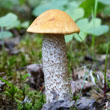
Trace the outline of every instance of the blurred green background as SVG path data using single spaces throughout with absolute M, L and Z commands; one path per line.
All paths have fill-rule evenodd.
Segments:
M 84 41 L 89 33 L 89 35 L 99 36 L 105 34 L 109 29 L 109 23 L 106 25 L 105 25 L 107 20 L 103 20 L 101 19 L 109 18 L 110 14 L 110 0 L 0 0 L 0 17 L 1 15 L 0 22 L 0 27 L 2 28 L 6 28 L 6 30 L 8 30 L 14 28 L 27 28 L 32 21 L 43 12 L 49 9 L 59 9 L 64 11 L 67 12 L 78 25 L 79 26 L 81 31 L 80 34 L 80 36 Z M 73 37 L 73 35 L 69 36 L 71 37 L 66 37 L 66 41 L 69 42 Z M 74 38 L 79 41 L 81 41 L 81 39 L 75 35 L 74 34 Z M 13 34 L 8 32 L 3 34 L 9 34 L 4 37 L 8 36 L 12 36 L 12 35 Z M 0 35 L 0 39 L 4 39 L 2 38 L 1 37 L 1 33 Z
M 95 52 L 94 54 L 93 50 L 94 52 L 95 43 L 95 39 L 103 39 L 104 35 L 105 37 L 103 41 L 95 46 L 99 45 L 98 53 L 99 52 L 100 54 L 100 49 L 102 53 L 106 51 L 105 48 L 107 48 L 107 42 L 109 39 L 110 31 L 109 33 L 110 21 L 109 23 L 110 15 L 110 0 L 0 0 L 0 29 L 1 27 L 0 35 L 0 39 L 3 40 L 9 37 L 15 36 L 12 31 L 14 29 L 21 32 L 21 33 L 26 32 L 26 30 L 35 18 L 45 11 L 49 9 L 59 9 L 64 11 L 68 13 L 77 24 L 79 26 L 80 30 L 79 36 L 78 34 L 73 34 L 68 36 L 70 37 L 65 37 L 65 40 L 67 43 L 73 40 L 73 39 L 77 41 L 78 42 L 84 42 L 88 39 L 90 38 L 90 42 L 89 43 L 91 46 L 92 50 L 90 50 L 94 57 Z

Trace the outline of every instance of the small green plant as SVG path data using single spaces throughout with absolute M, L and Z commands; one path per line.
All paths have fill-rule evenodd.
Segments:
M 20 92 L 19 88 L 14 85 L 13 83 L 9 83 L 9 82 L 5 80 L 0 77 L 0 80 L 4 82 L 7 86 L 4 92 L 4 94 L 5 94 L 11 98 L 13 100 L 15 100 L 18 95 L 17 93 Z
M 20 89 L 12 83 L 11 83 L 8 81 L 7 81 L 0 77 L 0 80 L 4 82 L 7 86 L 4 91 L 3 94 L 7 96 L 6 97 L 10 100 L 11 104 L 11 106 L 13 106 L 17 105 L 17 110 L 41 110 L 42 107 L 45 102 L 45 96 L 40 92 L 39 92 L 32 90 L 30 92 L 30 89 L 28 85 L 24 85 L 24 89 L 23 86 L 20 88 L 22 89 Z M 24 79 L 28 76 L 23 76 L 25 77 Z
M 40 93 L 39 98 L 37 98 L 34 104 L 33 109 L 34 110 L 41 110 L 41 109 L 43 106 L 45 102 L 45 98 L 43 94 L 41 94 Z
M 97 12 L 98 8 L 98 0 L 95 0 L 91 1 L 93 0 L 88 1 L 86 0 L 79 5 L 77 3 L 77 6 L 73 6 L 72 8 L 70 8 L 67 6 L 68 7 L 64 10 L 74 19 L 72 20 L 75 20 L 80 29 L 80 32 L 78 36 L 78 34 L 74 34 L 65 36 L 66 43 L 67 42 L 68 42 L 72 40 L 74 37 L 77 41 L 82 42 L 82 40 L 86 40 L 86 39 L 88 35 L 92 35 L 93 36 L 92 39 L 92 47 L 95 48 L 93 47 L 95 44 L 94 45 L 95 41 L 95 37 L 100 36 L 106 33 L 107 31 L 108 33 L 109 27 L 106 25 L 102 25 L 102 23 L 101 25 L 102 21 L 101 19 L 96 17 Z M 86 18 L 84 18 L 85 14 L 87 14 L 86 11 L 89 11 L 89 16 L 91 12 L 92 14 L 92 19 Z M 88 8 L 89 4 L 91 8 L 88 9 Z M 94 7 L 93 11 L 91 10 L 93 7 L 94 4 Z M 77 7 L 82 7 L 80 8 Z M 73 10 L 74 7 L 74 11 Z M 80 38 L 79 36 L 80 34 Z
M 27 93 L 28 100 L 27 98 L 28 101 L 26 102 L 18 103 L 17 107 L 18 109 L 19 110 L 41 110 L 42 107 L 45 102 L 45 98 L 43 94 L 39 92 L 35 91 L 31 91 Z
M 8 14 L 0 18 L 0 25 L 1 29 L 0 34 L 0 39 L 4 39 L 10 37 L 11 37 L 14 35 L 8 30 L 15 27 L 19 25 L 20 23 L 20 21 L 18 20 L 16 15 L 12 13 L 8 13 Z
M 14 107 L 15 107 L 17 102 L 21 97 L 22 99 L 22 91 L 16 86 L 12 83 L 9 83 L 9 82 L 5 80 L 0 77 L 0 80 L 4 82 L 7 86 L 6 88 L 5 86 L 5 89 L 3 93 L 6 97 L 8 101 L 10 101 L 11 106 Z
M 110 44 L 110 42 L 108 42 L 108 45 L 106 51 L 106 55 L 105 64 L 104 77 L 104 96 L 106 100 L 106 98 L 107 86 L 107 71 L 106 73 L 107 69 L 108 57 L 109 48 Z
M 26 21 L 22 23 L 21 24 L 20 19 L 19 21 L 16 15 L 12 13 L 7 13 L 9 14 L 4 15 L 6 16 L 0 17 L 0 29 L 1 27 L 0 36 L 0 40 L 3 40 L 9 37 L 12 37 L 13 35 L 12 31 L 11 33 L 10 30 L 10 29 L 17 28 L 23 28 L 21 27 L 26 28 L 27 28 L 29 24 L 29 23 L 30 22 Z
M 17 110 L 32 110 L 32 103 L 30 102 L 26 102 L 28 103 L 17 104 Z
M 44 94 L 40 93 L 42 92 L 33 91 L 31 92 L 29 92 L 28 96 L 31 100 L 32 104 L 33 102 L 33 108 L 32 106 L 33 110 L 41 110 L 42 107 L 45 102 L 45 98 Z

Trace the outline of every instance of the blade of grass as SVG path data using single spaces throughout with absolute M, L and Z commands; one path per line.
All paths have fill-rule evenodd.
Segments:
M 95 56 L 95 36 L 93 34 L 92 39 L 92 45 L 91 43 L 92 51 L 92 56 L 94 62 Z M 95 0 L 94 8 L 92 12 L 92 19 L 95 19 L 96 17 L 98 5 L 98 0 Z M 95 27 L 95 24 L 94 25 Z
M 87 49 L 89 54 L 91 53 L 91 52 L 88 46 L 84 40 L 83 40 L 79 34 L 78 34 L 80 38 L 81 39 L 83 44 L 86 48 Z
M 0 77 L 0 80 L 9 86 L 12 86 L 10 85 L 12 84 L 7 81 Z
M 94 12 L 94 17 L 96 17 L 98 5 L 98 0 L 95 0 Z
M 104 77 L 104 96 L 106 99 L 106 92 L 107 86 L 106 88 L 107 84 L 106 86 L 107 80 L 107 76 L 106 71 L 107 73 L 107 68 L 108 58 L 109 46 L 110 43 L 108 42 L 107 50 L 106 51 L 106 55 L 105 64 Z

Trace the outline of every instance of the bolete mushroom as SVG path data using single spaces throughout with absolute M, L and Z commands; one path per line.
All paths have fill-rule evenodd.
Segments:
M 43 39 L 42 54 L 43 69 L 44 75 L 45 85 L 46 103 L 49 103 L 53 101 L 53 100 L 57 101 L 66 99 L 67 97 L 70 101 L 72 96 L 71 94 L 71 90 L 68 69 L 68 63 L 66 51 L 66 46 L 64 38 L 64 35 L 74 33 L 81 31 L 80 30 L 73 20 L 69 17 L 69 15 L 64 12 L 60 10 L 54 9 L 50 9 L 52 10 L 48 10 L 40 15 L 41 16 L 37 17 L 27 30 L 28 32 L 35 33 L 40 33 L 44 35 Z

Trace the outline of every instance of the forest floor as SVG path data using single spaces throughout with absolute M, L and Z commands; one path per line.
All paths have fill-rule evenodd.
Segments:
M 41 51 L 42 45 L 42 36 L 36 35 L 34 34 L 32 35 L 25 32 L 21 33 L 15 30 L 11 30 L 17 33 L 17 35 L 11 39 L 10 40 L 0 41 L 0 110 L 41 110 L 42 107 L 45 102 L 44 89 L 44 78 L 42 68 L 42 60 L 41 62 L 42 55 Z M 104 109 L 109 110 L 110 108 L 110 82 L 109 84 L 110 78 L 110 55 L 104 54 L 102 53 L 106 53 L 106 51 L 104 45 L 100 45 L 106 40 L 110 40 L 110 36 L 105 39 L 103 35 L 101 39 L 96 38 L 96 44 L 94 52 L 95 52 L 95 57 L 93 58 L 83 43 L 75 42 L 77 41 L 73 40 L 69 43 L 67 43 L 67 52 L 69 63 L 68 67 L 71 79 L 71 86 L 73 95 L 73 99 L 75 102 L 74 107 L 70 109 L 73 110 L 106 110 Z M 86 40 L 86 44 L 90 47 L 91 36 L 88 36 L 88 39 Z

